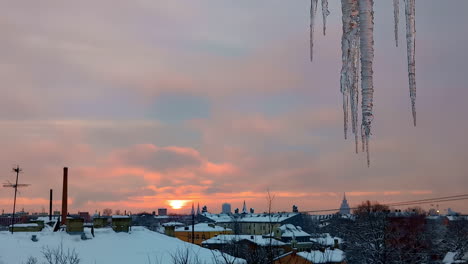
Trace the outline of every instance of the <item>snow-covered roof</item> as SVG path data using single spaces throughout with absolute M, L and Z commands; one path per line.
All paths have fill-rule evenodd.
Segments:
M 201 223 L 194 225 L 194 231 L 199 232 L 213 232 L 220 231 L 218 232 L 225 231 L 232 231 L 232 229 L 222 227 L 206 223 Z M 179 227 L 174 230 L 177 232 L 183 232 L 192 231 L 192 225 L 188 225 L 190 226 L 183 227 Z
M 162 226 L 166 227 L 167 226 L 186 226 L 182 223 L 178 222 L 170 222 L 162 224 Z
M 27 223 L 23 224 L 15 224 L 14 227 L 38 227 L 38 224 L 36 223 Z M 12 227 L 12 225 L 9 225 L 9 227 Z
M 303 231 L 301 227 L 297 226 L 297 227 L 291 224 L 286 224 L 279 227 L 279 230 L 281 230 L 281 237 L 310 237 L 310 234 L 307 233 Z M 274 236 L 274 234 L 271 235 Z
M 320 251 L 302 252 L 298 252 L 297 255 L 315 264 L 323 263 L 336 262 L 341 262 L 343 261 L 345 257 L 344 252 L 338 249 L 331 250 L 327 249 L 324 252 Z
M 282 246 L 286 245 L 285 243 L 271 238 L 264 238 L 263 236 L 259 235 L 219 235 L 217 236 L 209 239 L 202 242 L 202 244 L 206 245 L 209 244 L 229 244 L 237 242 L 244 240 L 247 240 L 252 242 L 260 246 L 269 246 L 271 243 L 271 246 Z
M 152 263 L 172 263 L 172 256 L 181 253 L 188 252 L 191 259 L 199 258 L 202 263 L 211 264 L 219 263 L 218 260 L 225 256 L 236 264 L 246 264 L 246 260 L 236 259 L 228 255 L 197 246 L 156 232 L 152 232 L 144 227 L 132 227 L 131 233 L 116 233 L 111 228 L 94 229 L 95 237 L 93 238 L 89 228 L 85 228 L 85 234 L 91 239 L 85 240 L 81 240 L 75 236 L 62 232 L 52 232 L 51 228 L 46 228 L 41 232 L 33 233 L 37 236 L 38 242 L 31 242 L 31 232 L 19 232 L 12 236 L 8 231 L 0 231 L 0 242 L 1 248 L 0 263 L 25 263 L 30 256 L 37 257 L 42 264 L 42 252 L 45 247 L 55 249 L 62 244 L 64 250 L 75 250 L 81 260 L 80 263 L 108 263 L 117 264 L 140 263 L 149 263 L 149 259 Z
M 324 246 L 333 246 L 335 242 L 335 239 L 337 239 L 339 244 L 343 243 L 342 242 L 342 239 L 338 237 L 330 237 L 332 236 L 328 233 L 324 233 L 326 234 L 322 234 L 323 236 L 315 238 L 313 238 L 309 239 L 313 242 L 317 243 Z
M 202 215 L 208 218 L 217 223 L 245 222 L 252 223 L 270 223 L 268 222 L 276 223 L 280 223 L 289 219 L 299 214 L 300 213 L 279 213 L 265 214 L 267 213 L 261 214 L 241 214 L 237 215 L 233 214 L 220 214 L 202 213 Z
M 130 218 L 132 218 L 130 216 L 122 215 L 113 215 L 112 218 L 115 219 Z
M 455 258 L 457 254 L 457 252 L 448 252 L 445 256 L 442 262 L 445 264 L 463 263 L 466 263 L 468 259 L 468 252 L 466 252 L 462 258 L 462 260 L 455 260 Z

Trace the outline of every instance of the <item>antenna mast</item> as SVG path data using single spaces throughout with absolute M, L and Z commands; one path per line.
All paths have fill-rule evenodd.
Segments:
M 14 184 L 8 183 L 10 184 L 3 184 L 3 187 L 10 187 L 14 188 L 15 192 L 14 193 L 14 201 L 12 218 L 11 223 L 11 231 L 12 235 L 14 231 L 15 215 L 16 203 L 17 191 L 18 187 L 25 187 L 29 185 L 30 184 L 18 184 L 19 173 L 22 172 L 22 169 L 21 169 L 18 164 L 16 168 L 13 168 L 13 172 L 17 173 L 16 174 L 16 183 Z

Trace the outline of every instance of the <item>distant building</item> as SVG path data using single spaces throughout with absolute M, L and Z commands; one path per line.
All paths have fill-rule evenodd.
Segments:
M 296 248 L 299 251 L 303 251 L 311 249 L 312 245 L 311 239 L 311 235 L 302 230 L 301 226 L 297 226 L 290 224 L 286 224 L 279 227 L 275 227 L 274 231 L 270 235 L 275 238 L 285 243 L 290 244 L 292 248 Z
M 78 212 L 79 219 L 80 218 L 84 219 L 84 223 L 85 222 L 87 223 L 91 221 L 91 217 L 89 213 L 90 212 Z
M 158 211 L 158 216 L 166 216 L 167 214 L 167 208 L 159 208 Z
M 259 214 L 244 212 L 246 213 L 228 214 L 217 214 L 203 213 L 199 217 L 200 221 L 214 222 L 216 224 L 233 230 L 235 234 L 254 235 L 259 235 L 270 234 L 273 229 L 285 224 L 302 225 L 302 218 L 300 213 L 270 213 L 272 214 L 264 213 Z
M 222 213 L 225 214 L 230 214 L 231 212 L 231 204 L 227 203 L 223 203 L 222 206 Z
M 218 226 L 212 223 L 201 223 L 194 225 L 194 233 L 193 231 L 194 238 L 194 244 L 201 245 L 203 241 L 222 234 L 233 234 L 233 231 L 231 229 Z M 175 227 L 175 237 L 186 242 L 192 242 L 192 226 L 191 225 L 184 227 Z
M 346 196 L 344 193 L 342 204 L 341 202 L 341 204 L 340 208 L 339 213 L 343 215 L 349 214 L 351 213 L 350 211 L 350 207 L 347 201 Z

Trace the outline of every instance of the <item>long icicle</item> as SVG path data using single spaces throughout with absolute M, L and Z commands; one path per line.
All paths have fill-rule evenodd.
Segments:
M 345 140 L 347 138 L 348 122 L 348 116 L 349 104 L 351 109 L 352 131 L 355 135 L 356 145 L 356 153 L 357 151 L 357 121 L 358 99 L 358 71 L 357 67 L 358 61 L 359 34 L 358 21 L 358 15 L 357 0 L 341 0 L 342 6 L 342 27 L 343 31 L 341 43 L 342 53 L 342 65 L 340 82 L 340 86 L 343 97 L 344 129 Z
M 415 64 L 415 36 L 416 32 L 415 23 L 415 0 L 405 0 L 406 29 L 407 50 L 408 66 L 409 87 L 412 108 L 413 122 L 416 127 L 416 105 L 415 107 L 416 99 L 416 87 Z
M 317 9 L 318 0 L 311 0 L 310 17 L 310 60 L 313 61 L 313 49 L 314 43 L 313 45 L 314 39 L 314 28 L 315 20 Z
M 351 87 L 350 92 L 351 101 L 352 123 L 352 130 L 355 136 L 355 150 L 358 154 L 358 126 L 359 92 L 359 61 L 360 57 L 359 48 L 360 44 L 359 31 L 359 21 L 358 0 L 352 0 L 351 15 L 352 37 L 351 48 L 352 68 L 353 78 Z
M 326 27 L 327 17 L 330 13 L 328 7 L 328 0 L 322 0 L 321 2 L 322 8 L 323 26 L 323 35 L 326 35 Z
M 399 16 L 399 1 L 401 0 L 393 0 L 394 14 L 394 28 L 395 42 L 397 48 L 398 46 L 398 34 Z
M 343 105 L 344 123 L 344 138 L 347 139 L 348 121 L 348 102 L 350 93 L 349 84 L 349 73 L 350 69 L 349 65 L 350 49 L 351 49 L 350 45 L 349 36 L 351 15 L 350 14 L 350 3 L 346 0 L 341 0 L 342 8 L 342 30 L 343 30 L 341 42 L 342 56 L 342 66 L 340 80 L 340 90 L 342 94 Z
M 371 133 L 371 125 L 373 118 L 373 73 L 374 43 L 373 35 L 374 25 L 373 8 L 374 0 L 359 0 L 360 43 L 361 65 L 361 72 L 362 110 L 362 122 L 361 127 L 365 142 L 367 157 L 367 163 L 370 167 L 369 141 Z

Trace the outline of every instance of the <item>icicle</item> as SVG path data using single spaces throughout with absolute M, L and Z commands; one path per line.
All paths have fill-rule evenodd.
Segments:
M 357 0 L 342 0 L 342 23 L 343 31 L 341 43 L 342 53 L 342 64 L 340 84 L 343 97 L 344 129 L 345 140 L 347 137 L 349 100 L 351 103 L 351 109 L 352 131 L 355 135 L 355 139 L 357 139 L 356 135 L 357 133 L 356 126 L 357 128 L 358 92 L 358 69 L 357 71 L 358 56 L 359 34 L 358 21 Z
M 316 18 L 317 6 L 318 0 L 311 0 L 310 17 L 310 58 L 312 62 L 313 60 L 313 45 L 314 37 L 313 39 L 314 32 L 315 16 Z
M 321 2 L 322 8 L 323 24 L 323 35 L 326 35 L 326 23 L 327 17 L 330 13 L 328 7 L 328 0 L 322 0 Z
M 374 27 L 373 16 L 373 8 L 374 0 L 359 0 L 360 43 L 361 65 L 361 82 L 362 104 L 361 103 L 362 111 L 362 123 L 361 125 L 365 139 L 368 167 L 370 164 L 370 160 L 368 143 L 371 133 L 371 125 L 373 118 L 373 68 L 374 48 L 373 31 Z
M 416 32 L 415 23 L 415 0 L 405 0 L 406 27 L 407 51 L 408 65 L 408 69 L 409 85 L 413 119 L 414 126 L 416 126 L 416 108 L 415 104 L 416 100 L 416 88 L 415 65 L 415 36 Z
M 396 47 L 398 47 L 398 34 L 399 16 L 399 1 L 401 0 L 393 0 L 394 14 L 394 31 Z

